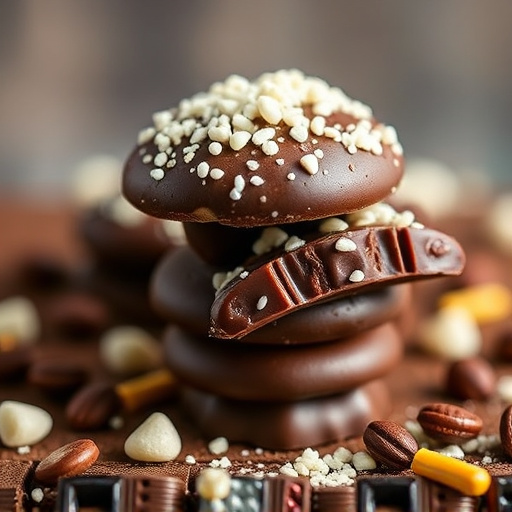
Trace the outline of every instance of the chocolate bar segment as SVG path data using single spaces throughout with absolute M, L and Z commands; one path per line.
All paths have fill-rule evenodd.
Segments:
M 435 230 L 414 228 L 380 227 L 370 227 L 328 235 L 310 242 L 295 250 L 284 254 L 234 279 L 218 292 L 212 305 L 210 335 L 219 338 L 240 338 L 261 327 L 296 310 L 324 301 L 349 295 L 361 291 L 368 292 L 379 287 L 436 276 L 458 275 L 462 272 L 465 260 L 463 249 L 453 238 Z

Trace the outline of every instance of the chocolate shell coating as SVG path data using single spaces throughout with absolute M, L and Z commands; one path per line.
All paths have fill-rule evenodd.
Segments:
M 238 400 L 257 401 L 279 401 L 298 400 L 344 392 L 387 374 L 401 360 L 403 349 L 401 340 L 394 326 L 385 324 L 347 340 L 298 346 L 241 344 L 192 335 L 176 327 L 170 327 L 164 335 L 164 351 L 168 366 L 179 381 L 207 392 Z
M 362 293 L 322 303 L 294 312 L 252 332 L 239 340 L 242 342 L 273 344 L 315 343 L 350 337 L 358 333 L 397 318 L 402 310 L 409 295 L 408 284 L 380 289 L 370 293 Z M 158 265 L 152 277 L 151 286 L 151 300 L 155 309 L 164 318 L 197 335 L 205 335 L 209 330 L 210 309 L 215 296 L 212 280 L 215 268 L 202 262 L 197 255 L 188 247 L 181 247 L 169 252 Z
M 185 407 L 206 437 L 211 438 L 225 436 L 232 442 L 244 442 L 259 447 L 276 450 L 288 450 L 319 445 L 361 435 L 369 422 L 375 419 L 387 417 L 391 409 L 391 401 L 385 384 L 380 381 L 374 381 L 346 393 L 295 402 L 274 403 L 237 401 L 226 399 L 189 388 L 184 389 L 182 398 Z
M 137 208 L 151 216 L 186 222 L 216 222 L 237 227 L 248 227 L 281 224 L 328 217 L 355 211 L 376 203 L 388 196 L 399 183 L 403 174 L 402 159 L 395 156 L 389 148 L 385 147 L 382 155 L 377 156 L 365 151 L 350 154 L 339 142 L 323 137 L 316 146 L 310 140 L 304 143 L 298 143 L 287 134 L 287 126 L 281 125 L 278 131 L 279 136 L 285 139 L 277 156 L 267 156 L 258 149 L 247 147 L 237 152 L 227 147 L 220 155 L 213 157 L 206 146 L 199 147 L 195 155 L 196 162 L 209 162 L 210 168 L 220 168 L 225 173 L 222 179 L 199 178 L 196 172 L 190 172 L 194 165 L 182 163 L 166 173 L 158 182 L 150 176 L 153 164 L 144 164 L 141 158 L 140 147 L 135 148 L 125 165 L 123 177 L 123 194 Z M 322 150 L 321 171 L 311 176 L 300 164 L 300 158 L 318 149 Z M 236 175 L 241 177 L 247 183 L 239 200 L 232 200 L 230 196 Z M 330 122 L 346 125 L 357 120 L 343 114 L 332 115 Z M 257 172 L 248 171 L 246 164 L 247 160 L 255 160 L 260 164 Z M 155 154 L 159 151 L 152 142 L 141 147 L 148 154 Z M 251 185 L 250 180 L 256 174 L 266 182 L 260 186 Z M 189 140 L 175 148 L 179 155 L 189 145 Z M 286 165 L 277 165 L 276 158 L 283 158 Z M 291 173 L 295 174 L 295 179 L 286 178 Z
M 217 293 L 211 309 L 211 335 L 218 338 L 240 338 L 261 327 L 290 313 L 326 300 L 334 299 L 360 292 L 368 292 L 384 286 L 438 276 L 458 275 L 463 271 L 465 260 L 464 251 L 454 239 L 438 231 L 418 228 L 382 226 L 356 229 L 328 235 L 305 244 L 297 249 L 283 254 L 233 279 Z

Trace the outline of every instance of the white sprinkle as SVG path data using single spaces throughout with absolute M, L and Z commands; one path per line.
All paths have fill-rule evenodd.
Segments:
M 262 203 L 266 203 L 267 199 L 268 198 L 264 195 L 260 197 L 260 202 Z
M 373 470 L 377 466 L 375 461 L 367 452 L 362 451 L 354 453 L 352 463 L 354 467 L 357 471 Z
M 261 146 L 262 150 L 266 155 L 271 156 L 275 155 L 279 152 L 279 148 L 278 144 L 274 141 L 272 140 L 268 140 L 270 141 L 264 141 Z
M 168 156 L 165 152 L 161 152 L 156 155 L 153 162 L 156 167 L 161 167 L 165 165 L 166 164 L 168 160 Z
M 265 452 L 264 451 L 262 448 L 258 447 L 256 449 L 255 447 L 255 452 L 257 455 L 261 455 Z
M 218 142 L 213 142 L 207 147 L 211 155 L 218 156 L 222 151 L 222 145 Z
M 207 133 L 208 131 L 206 127 L 198 127 L 192 134 L 190 138 L 190 143 L 193 144 L 201 142 L 207 137 Z
M 197 174 L 199 178 L 203 179 L 207 177 L 210 169 L 209 165 L 207 162 L 203 161 L 204 162 L 199 163 L 197 167 Z
M 143 163 L 147 164 L 153 161 L 153 158 L 151 154 L 145 154 L 142 159 Z
M 339 232 L 344 231 L 348 229 L 349 225 L 348 223 L 341 219 L 336 217 L 330 217 L 321 222 L 319 229 L 320 233 Z
M 183 159 L 185 163 L 190 163 L 193 159 L 195 157 L 195 153 L 194 152 L 190 152 L 185 154 L 184 155 Z
M 221 143 L 227 143 L 230 141 L 231 131 L 230 127 L 222 125 L 222 126 L 211 127 L 208 131 L 208 137 L 213 141 Z
M 259 176 L 252 176 L 249 181 L 252 185 L 259 186 L 263 185 L 265 181 Z
M 42 489 L 38 487 L 35 488 L 31 490 L 31 498 L 34 502 L 39 503 L 41 503 L 44 498 L 44 493 Z
M 291 172 L 287 175 L 287 179 L 291 181 L 294 181 L 296 179 L 296 175 L 292 172 Z
M 192 465 L 196 464 L 196 460 L 194 456 L 190 454 L 187 454 L 185 458 L 185 463 L 191 465 Z
M 259 146 L 263 144 L 263 142 L 267 141 L 271 139 L 275 136 L 275 129 L 273 128 L 268 127 L 259 130 L 254 133 L 252 137 L 252 141 L 255 145 Z
M 116 430 L 120 430 L 124 425 L 124 420 L 122 416 L 117 415 L 112 417 L 108 420 L 108 425 L 111 429 Z
M 259 299 L 256 306 L 257 310 L 261 311 L 262 310 L 265 308 L 268 302 L 268 297 L 264 295 L 259 298 Z
M 25 455 L 30 453 L 31 449 L 29 445 L 25 445 L 17 448 L 17 453 L 21 455 Z
M 286 242 L 284 247 L 285 251 L 289 252 L 299 248 L 305 245 L 305 241 L 294 235 L 293 234 Z
M 332 127 L 325 127 L 324 130 L 324 136 L 332 139 L 338 142 L 341 142 L 342 138 L 341 132 L 338 130 Z
M 234 179 L 234 187 L 237 191 L 241 192 L 244 190 L 245 186 L 245 180 L 242 175 L 236 175 Z
M 275 218 L 279 215 L 277 211 L 272 211 L 271 214 L 272 217 Z
M 218 168 L 214 168 L 210 170 L 209 174 L 212 179 L 217 180 L 221 179 L 224 175 L 225 174 L 224 171 Z
M 248 278 L 249 272 L 244 270 L 244 271 L 241 272 L 239 276 L 241 279 L 245 279 L 247 276 Z
M 317 157 L 313 154 L 308 154 L 303 156 L 300 160 L 300 162 L 302 166 L 309 174 L 313 175 L 317 173 L 319 169 L 319 163 Z
M 289 132 L 290 136 L 298 142 L 302 143 L 306 141 L 308 137 L 308 130 L 306 126 L 300 125 L 296 125 L 291 128 Z
M 349 281 L 350 281 L 354 283 L 361 282 L 363 281 L 365 277 L 364 273 L 360 270 L 354 270 L 349 277 Z
M 164 170 L 159 168 L 155 168 L 150 171 L 150 175 L 154 180 L 159 181 L 165 176 Z
M 211 454 L 218 455 L 228 452 L 229 445 L 228 440 L 224 437 L 218 437 L 214 439 L 208 444 L 208 448 Z
M 283 143 L 285 142 L 285 138 L 283 136 L 279 136 L 277 139 L 277 140 L 279 143 Z
M 247 168 L 251 171 L 253 171 L 257 170 L 260 166 L 259 162 L 258 162 L 255 160 L 248 160 L 246 163 Z
M 322 159 L 324 156 L 324 151 L 318 148 L 314 150 L 314 154 L 318 159 Z
M 148 127 L 140 131 L 138 135 L 138 145 L 142 145 L 147 143 L 151 141 L 155 135 L 156 134 L 156 130 L 152 127 Z
M 323 135 L 326 122 L 324 117 L 320 116 L 315 116 L 312 120 L 310 124 L 310 128 L 313 133 L 318 136 L 319 136 Z
M 240 192 L 234 188 L 230 191 L 229 196 L 232 200 L 237 201 L 241 199 L 241 197 L 242 197 Z
M 247 131 L 237 131 L 230 136 L 229 143 L 231 148 L 236 151 L 241 150 L 248 143 L 251 138 L 251 134 Z
M 285 162 L 283 158 L 279 158 L 277 159 L 276 160 L 276 164 L 280 166 L 284 165 Z
M 349 252 L 354 251 L 357 249 L 357 245 L 354 241 L 350 239 L 345 237 L 342 237 L 337 240 L 335 244 L 335 248 L 337 251 L 344 252 Z
M 243 457 L 248 457 L 250 455 L 250 451 L 247 449 L 242 449 L 244 450 L 240 450 L 242 451 L 240 452 Z
M 171 159 L 167 162 L 166 166 L 167 168 L 171 168 L 175 166 L 176 165 L 176 161 L 175 159 Z
M 257 103 L 258 108 L 261 115 L 269 124 L 277 125 L 282 119 L 282 115 L 280 105 L 278 101 L 274 98 L 270 96 L 263 95 L 258 98 Z

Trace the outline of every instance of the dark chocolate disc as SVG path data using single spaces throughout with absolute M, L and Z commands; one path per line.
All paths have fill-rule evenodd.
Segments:
M 188 222 L 215 222 L 238 227 L 273 225 L 322 218 L 356 211 L 379 201 L 391 193 L 401 180 L 403 169 L 402 151 L 394 130 L 375 120 L 370 109 L 316 78 L 306 77 L 299 72 L 285 70 L 264 75 L 252 83 L 238 77 L 229 77 L 224 83 L 215 83 L 209 91 L 182 101 L 175 109 L 155 114 L 153 126 L 139 134 L 139 143 L 128 158 L 123 175 L 123 194 L 135 207 L 152 216 Z M 244 86 L 235 85 L 233 80 L 244 81 Z
M 297 400 L 343 392 L 385 375 L 401 360 L 403 348 L 401 340 L 394 326 L 388 323 L 346 340 L 306 345 L 275 345 L 243 344 L 192 335 L 175 326 L 169 328 L 164 335 L 164 351 L 169 368 L 181 382 L 207 392 L 238 400 L 257 401 L 280 401 Z
M 182 395 L 184 405 L 205 436 L 209 438 L 224 436 L 232 442 L 244 442 L 259 447 L 276 450 L 289 450 L 319 445 L 361 435 L 370 421 L 387 417 L 391 409 L 391 403 L 386 385 L 380 381 L 374 381 L 346 393 L 295 402 L 276 403 L 256 402 L 248 402 L 226 399 L 189 388 L 185 388 Z
M 277 344 L 286 343 L 312 343 L 332 340 L 348 337 L 394 319 L 398 316 L 409 296 L 408 285 L 392 286 L 369 293 L 363 293 L 315 305 L 295 312 L 252 332 L 239 340 L 243 342 Z M 188 247 L 182 247 L 171 252 L 162 259 L 153 275 L 151 286 L 151 296 L 155 309 L 165 318 L 191 332 L 200 335 L 205 335 L 208 331 L 211 305 L 215 296 L 212 280 L 215 269 L 201 261 L 197 255 Z

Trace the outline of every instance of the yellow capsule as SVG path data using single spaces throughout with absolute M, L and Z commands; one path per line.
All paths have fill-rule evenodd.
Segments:
M 162 369 L 147 373 L 129 380 L 120 383 L 115 386 L 115 390 L 121 401 L 125 410 L 130 411 L 134 411 L 149 405 L 160 402 L 172 396 L 175 392 L 177 388 L 177 383 L 176 379 L 168 369 Z
M 487 283 L 484 284 L 472 286 L 448 292 L 442 295 L 439 300 L 439 305 L 441 308 L 450 307 L 459 307 L 468 311 L 477 323 L 482 324 L 503 320 L 512 314 L 512 292 L 504 285 L 497 283 Z
M 491 477 L 488 471 L 481 467 L 423 448 L 421 448 L 414 456 L 411 467 L 416 474 L 430 479 L 455 489 L 466 495 L 473 496 L 479 496 L 486 493 L 491 483 Z

